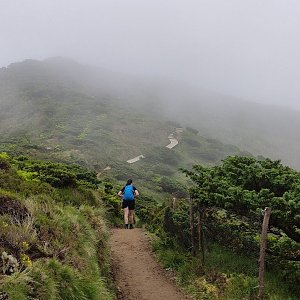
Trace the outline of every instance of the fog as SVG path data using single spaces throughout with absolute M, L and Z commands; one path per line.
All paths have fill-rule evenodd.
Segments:
M 54 56 L 66 56 L 85 64 L 95 65 L 116 71 L 158 78 L 174 79 L 199 87 L 256 102 L 277 104 L 299 108 L 300 86 L 297 81 L 300 77 L 300 2 L 296 0 L 176 0 L 106 0 L 73 1 L 69 0 L 0 0 L 0 16 L 1 20 L 0 33 L 1 39 L 0 66 L 6 66 L 11 63 L 29 58 L 42 59 Z

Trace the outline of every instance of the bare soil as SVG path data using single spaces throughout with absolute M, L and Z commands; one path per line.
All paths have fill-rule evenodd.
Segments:
M 143 229 L 136 228 L 132 230 L 128 229 L 113 229 L 111 238 L 112 260 L 114 277 L 118 288 L 118 300 L 175 300 L 190 299 L 182 293 L 171 279 L 170 274 L 159 265 L 151 251 L 149 240 L 146 233 Z
M 0 196 L 0 206 L 1 210 L 0 211 L 0 215 L 8 214 L 9 215 L 15 220 L 18 221 L 23 221 L 28 215 L 28 211 L 24 204 L 21 203 L 21 202 L 11 198 L 7 196 Z

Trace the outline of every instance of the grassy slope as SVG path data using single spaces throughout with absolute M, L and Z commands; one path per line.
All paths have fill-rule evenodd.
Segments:
M 184 126 L 191 126 L 199 130 L 200 134 L 204 136 L 217 139 L 224 143 L 238 146 L 240 149 L 248 151 L 256 155 L 268 156 L 274 159 L 281 159 L 285 164 L 289 164 L 291 167 L 299 169 L 300 163 L 298 154 L 300 149 L 300 144 L 297 138 L 300 125 L 300 112 L 287 107 L 265 105 L 240 99 L 204 90 L 178 82 L 173 82 L 163 79 L 155 80 L 147 78 L 139 88 L 131 97 L 126 100 L 134 104 L 142 110 L 150 106 L 152 115 L 159 115 L 163 118 L 168 118 L 172 120 L 176 120 Z
M 215 163 L 229 154 L 240 153 L 237 147 L 227 146 L 217 141 L 203 138 L 188 131 L 184 132 L 179 145 L 173 151 L 164 148 L 169 142 L 168 137 L 179 124 L 166 121 L 148 114 L 148 109 L 151 110 L 151 104 L 141 112 L 136 112 L 135 106 L 124 103 L 107 93 L 105 87 L 96 90 L 83 81 L 85 77 L 89 77 L 85 68 L 72 62 L 63 61 L 66 65 L 58 66 L 52 62 L 25 61 L 0 71 L 0 103 L 1 107 L 0 130 L 1 143 L 0 150 L 16 154 L 28 154 L 38 158 L 75 163 L 92 168 L 99 172 L 109 165 L 115 168 L 111 173 L 123 179 L 133 174 L 135 178 L 144 177 L 146 181 L 158 175 L 177 176 L 178 167 L 187 167 L 196 162 L 208 164 Z M 133 166 L 129 166 L 125 161 L 143 153 L 147 158 Z M 99 85 L 103 84 L 100 80 Z
M 153 248 L 158 258 L 166 269 L 176 271 L 176 277 L 179 284 L 197 299 L 208 299 L 212 300 L 217 299 L 257 299 L 258 289 L 258 265 L 257 261 L 259 252 L 258 248 L 255 250 L 248 245 L 248 250 L 235 250 L 230 241 L 223 243 L 218 239 L 213 237 L 214 233 L 211 225 L 207 225 L 205 232 L 205 261 L 204 266 L 201 262 L 201 256 L 198 250 L 194 258 L 190 252 L 190 235 L 188 217 L 189 212 L 187 200 L 177 201 L 175 209 L 170 201 L 159 207 L 155 206 L 151 206 L 151 203 L 140 203 L 139 212 L 142 219 L 148 222 L 147 228 L 154 234 L 152 236 Z M 294 300 L 299 299 L 299 287 L 297 284 L 297 267 L 299 269 L 297 262 L 283 263 L 280 259 L 276 261 L 271 262 L 271 256 L 267 255 L 267 266 L 265 280 L 265 299 L 271 299 L 275 300 L 284 299 Z M 220 229 L 220 235 L 224 235 L 231 236 L 231 234 Z M 270 248 L 272 238 L 270 234 L 268 243 Z M 236 242 L 243 244 L 242 239 L 237 239 Z M 198 247 L 197 232 L 196 234 L 196 248 Z M 239 230 L 240 234 L 244 234 L 245 230 Z M 223 220 L 221 224 L 225 225 L 227 221 Z
M 295 168 L 299 168 L 298 154 L 300 147 L 297 137 L 297 129 L 300 125 L 300 113 L 286 108 L 263 105 L 237 100 L 230 97 L 198 89 L 162 79 L 160 81 L 149 78 L 136 78 L 119 74 L 114 74 L 107 71 L 86 67 L 65 59 L 51 59 L 43 62 L 30 61 L 14 64 L 8 68 L 0 70 L 0 126 L 1 130 L 12 133 L 18 130 L 17 136 L 26 134 L 33 129 L 37 132 L 45 130 L 48 134 L 52 132 L 58 136 L 61 132 L 64 137 L 67 131 L 71 141 L 77 136 L 89 138 L 87 132 L 91 133 L 87 127 L 89 119 L 82 120 L 81 115 L 77 108 L 81 108 L 84 115 L 88 114 L 101 120 L 90 129 L 97 132 L 96 138 L 101 137 L 105 143 L 113 143 L 118 151 L 117 156 L 125 157 L 125 152 L 132 154 L 139 153 L 140 147 L 148 145 L 145 137 L 155 132 L 153 144 L 158 145 L 162 143 L 162 138 L 166 139 L 166 135 L 159 135 L 162 127 L 157 128 L 154 124 L 165 126 L 164 122 L 160 123 L 159 120 L 176 120 L 184 126 L 192 126 L 198 129 L 201 135 L 215 138 L 225 143 L 233 144 L 256 155 L 269 156 L 274 159 L 281 159 L 286 163 Z M 85 160 L 84 154 L 74 152 L 68 148 L 62 156 L 64 159 Z M 119 129 L 122 127 L 130 128 L 129 133 L 140 132 L 138 142 Z M 63 142 L 54 138 L 53 143 L 58 146 L 64 146 Z M 108 117 L 108 127 L 102 127 L 104 117 Z M 125 147 L 118 142 L 125 135 Z M 113 128 L 109 125 L 109 120 L 119 125 Z M 32 128 L 28 127 L 28 119 L 32 120 Z M 97 145 L 100 153 L 102 144 L 98 141 Z M 112 132 L 116 139 L 107 138 L 106 133 L 111 137 Z M 105 104 L 109 104 L 108 112 L 106 116 Z M 38 140 L 38 145 L 46 146 Z M 61 114 L 56 111 L 61 108 Z M 98 113 L 93 113 L 94 107 Z M 143 120 L 135 119 L 140 116 Z M 74 123 L 70 122 L 73 116 Z M 75 124 L 78 118 L 79 124 Z M 106 156 L 102 154 L 101 159 Z M 50 144 L 52 139 L 50 134 Z M 116 155 L 116 151 L 111 154 Z
M 222 102 L 222 96 L 218 96 L 216 100 L 209 104 L 205 105 L 202 102 L 196 103 L 192 101 L 183 107 L 178 107 L 177 112 L 173 112 L 180 122 L 187 123 L 183 120 L 188 118 L 188 124 L 198 129 L 202 135 L 215 138 L 225 143 L 233 144 L 256 155 L 261 155 L 270 157 L 274 159 L 281 159 L 284 163 L 289 165 L 294 168 L 300 169 L 300 162 L 298 156 L 300 148 L 299 140 L 296 138 L 298 134 L 298 129 L 300 126 L 300 113 L 287 108 L 281 107 L 263 105 L 247 102 L 229 100 L 225 98 Z M 193 112 L 189 109 L 193 106 Z
M 87 189 L 78 182 L 76 186 L 56 188 L 42 181 L 43 175 L 37 172 L 34 173 L 18 169 L 21 163 L 8 158 L 2 154 L 0 158 L 0 201 L 1 205 L 0 218 L 0 253 L 2 257 L 0 264 L 1 271 L 0 280 L 0 295 L 16 300 L 31 299 L 114 299 L 113 294 L 107 289 L 108 263 L 108 255 L 107 242 L 108 234 L 104 219 L 104 208 L 99 195 Z M 6 254 L 11 255 L 16 259 L 15 266 L 6 258 Z M 31 161 L 21 162 L 30 166 Z M 35 166 L 43 164 L 35 162 Z M 57 170 L 62 170 L 60 165 Z
M 205 268 L 201 265 L 199 257 L 193 257 L 188 253 L 179 248 L 173 247 L 166 247 L 163 240 L 155 238 L 153 242 L 153 247 L 158 258 L 165 268 L 172 270 L 176 270 L 178 282 L 187 292 L 191 294 L 197 299 L 208 299 L 212 300 L 219 299 L 229 300 L 250 299 L 256 299 L 258 293 L 257 280 L 257 259 L 241 254 L 235 253 L 217 244 L 209 244 L 206 253 L 206 257 Z M 293 288 L 284 282 L 279 270 L 266 271 L 265 282 L 265 298 L 272 300 L 279 300 L 283 299 L 294 300 L 298 299 L 297 292 L 292 293 Z
M 17 64 L 9 75 L 10 83 L 0 91 L 2 99 L 9 99 L 16 105 L 4 104 L 6 110 L 2 109 L 0 123 L 2 141 L 0 145 L 1 149 L 15 153 L 26 153 L 39 158 L 43 158 L 66 162 L 74 162 L 94 168 L 98 172 L 108 165 L 112 166 L 112 171 L 102 172 L 102 180 L 107 176 L 122 181 L 129 176 L 138 179 L 137 185 L 141 189 L 142 193 L 161 201 L 169 197 L 175 185 L 177 193 L 180 189 L 180 185 L 185 180 L 177 168 L 182 167 L 188 168 L 195 163 L 214 164 L 230 154 L 240 154 L 238 147 L 223 144 L 216 140 L 204 138 L 186 129 L 180 138 L 180 144 L 171 151 L 163 147 L 168 143 L 167 137 L 179 124 L 165 122 L 150 116 L 144 108 L 144 114 L 132 110 L 132 106 L 117 103 L 113 96 L 86 88 L 81 85 L 71 83 L 64 78 L 54 78 L 46 65 L 36 64 L 37 71 L 32 69 L 32 61 L 26 67 L 32 72 L 32 78 L 24 78 Z M 142 153 L 147 157 L 132 166 L 124 161 Z M 24 75 L 29 73 L 26 68 Z

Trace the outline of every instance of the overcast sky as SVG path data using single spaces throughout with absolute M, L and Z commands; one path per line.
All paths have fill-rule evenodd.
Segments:
M 188 82 L 212 90 L 259 102 L 287 105 L 300 108 L 300 0 L 105 0 L 0 0 L 0 66 L 6 66 L 11 63 L 29 58 L 42 59 L 53 56 L 67 56 L 81 62 L 133 73 L 168 77 Z

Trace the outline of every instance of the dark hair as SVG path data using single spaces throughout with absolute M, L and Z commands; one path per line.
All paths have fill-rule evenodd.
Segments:
M 128 179 L 126 185 L 131 185 L 133 181 L 131 180 L 133 179 Z

